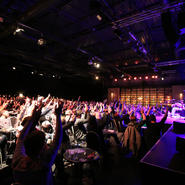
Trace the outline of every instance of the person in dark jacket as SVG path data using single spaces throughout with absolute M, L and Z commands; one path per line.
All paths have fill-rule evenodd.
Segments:
M 164 126 L 164 124 L 167 118 L 168 114 L 168 107 L 166 107 L 166 111 L 163 117 L 160 122 L 156 122 L 156 116 L 153 114 L 149 115 L 150 111 L 152 107 L 150 107 L 147 113 L 146 120 L 147 129 L 146 130 L 144 136 L 147 149 L 150 149 L 157 141 L 161 136 L 162 135 L 161 132 Z

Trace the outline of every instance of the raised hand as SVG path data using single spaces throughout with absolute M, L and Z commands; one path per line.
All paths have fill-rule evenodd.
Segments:
M 38 122 L 39 119 L 41 115 L 41 111 L 43 106 L 41 103 L 39 105 L 35 105 L 35 107 L 32 112 L 31 119 L 32 121 L 37 122 Z
M 140 111 L 142 115 L 144 113 L 143 106 Z
M 55 115 L 61 115 L 64 103 L 60 101 L 58 103 L 58 107 L 56 104 L 55 109 Z

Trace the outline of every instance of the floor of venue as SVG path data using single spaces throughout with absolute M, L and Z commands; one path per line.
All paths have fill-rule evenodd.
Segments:
M 92 169 L 94 180 L 94 185 L 145 185 L 154 184 L 158 185 L 173 184 L 178 184 L 183 179 L 185 179 L 185 175 L 175 173 L 148 165 L 141 164 L 140 161 L 143 158 L 147 151 L 143 150 L 140 155 L 137 159 L 132 157 L 128 154 L 125 154 L 121 147 L 118 145 L 113 145 L 109 144 L 105 153 L 102 158 L 101 162 L 95 165 L 95 168 Z M 80 167 L 75 165 L 71 165 L 70 167 L 65 168 L 65 173 L 62 174 L 55 178 L 55 185 L 92 185 L 91 180 L 92 176 L 90 174 L 89 178 L 86 178 L 86 182 L 82 183 L 82 179 L 80 171 Z M 9 185 L 13 182 L 12 173 L 10 165 L 8 165 L 0 170 L 0 185 Z M 181 122 L 185 122 L 184 118 L 175 119 L 168 117 L 163 134 L 169 129 L 174 120 Z M 161 120 L 161 116 L 156 119 Z

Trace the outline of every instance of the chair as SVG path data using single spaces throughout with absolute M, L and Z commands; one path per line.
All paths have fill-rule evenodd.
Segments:
M 102 153 L 102 146 L 100 137 L 97 133 L 93 131 L 89 131 L 86 136 L 87 147 L 97 151 L 100 153 Z

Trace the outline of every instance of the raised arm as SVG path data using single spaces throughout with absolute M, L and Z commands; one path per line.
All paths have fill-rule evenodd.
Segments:
M 62 123 L 65 121 L 65 117 L 61 117 L 61 115 L 63 107 L 63 102 L 60 102 L 58 107 L 55 107 L 56 123 L 54 139 L 53 139 L 52 143 L 51 143 L 47 153 L 47 158 L 51 165 L 52 165 L 54 161 L 57 154 L 57 153 L 62 141 L 63 133 Z
M 29 133 L 32 129 L 34 129 L 37 123 L 39 118 L 40 118 L 41 110 L 41 106 L 39 107 L 35 106 L 34 111 L 33 109 L 32 116 L 28 119 L 27 117 L 27 120 L 25 124 L 23 129 L 20 134 L 17 141 L 15 150 L 13 158 L 12 164 L 14 167 L 14 162 L 16 162 L 16 161 L 19 157 L 27 155 L 25 153 L 24 143 L 24 139 Z
M 164 123 L 166 121 L 168 114 L 168 109 L 169 109 L 167 105 L 166 110 L 166 111 L 163 117 L 160 122 L 160 123 Z
M 149 116 L 150 112 L 152 108 L 152 106 L 150 106 L 147 112 L 146 116 Z

